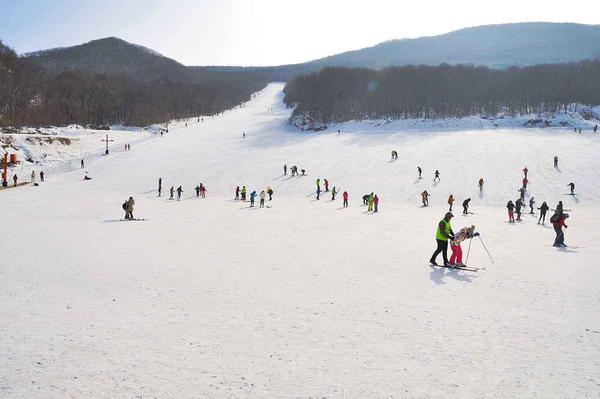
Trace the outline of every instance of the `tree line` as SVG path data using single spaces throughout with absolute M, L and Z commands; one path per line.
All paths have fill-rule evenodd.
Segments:
M 379 119 L 464 117 L 474 115 L 493 116 L 503 113 L 511 116 L 547 112 L 566 111 L 571 103 L 600 104 L 600 61 L 586 61 L 578 63 L 537 65 L 528 67 L 514 67 L 502 70 L 468 65 L 413 66 L 395 67 L 379 70 L 329 67 L 317 72 L 298 76 L 286 84 L 284 101 L 288 106 L 295 107 L 293 115 L 303 115 L 316 122 L 327 123 L 361 119 Z
M 250 98 L 251 94 L 265 86 L 267 82 L 264 78 L 250 74 L 238 74 L 229 77 L 218 74 L 207 75 L 204 82 L 181 81 L 166 77 L 150 81 L 133 78 L 129 76 L 92 73 L 74 70 L 57 73 L 52 73 L 29 62 L 0 42 L 0 126 L 37 126 L 79 124 L 96 126 L 122 123 L 126 125 L 142 126 L 179 118 L 215 114 L 232 107 Z

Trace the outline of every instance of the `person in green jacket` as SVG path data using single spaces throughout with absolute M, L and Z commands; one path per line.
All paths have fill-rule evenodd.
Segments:
M 369 212 L 373 211 L 374 205 L 374 196 L 372 192 L 368 199 L 368 212 Z
M 447 250 L 448 248 L 448 239 L 454 239 L 454 234 L 451 227 L 450 221 L 453 216 L 452 212 L 446 212 L 444 219 L 441 220 L 438 225 L 436 235 L 437 248 L 430 259 L 430 263 L 435 266 L 437 266 L 436 259 L 441 252 L 443 257 L 444 262 L 444 266 L 448 266 Z

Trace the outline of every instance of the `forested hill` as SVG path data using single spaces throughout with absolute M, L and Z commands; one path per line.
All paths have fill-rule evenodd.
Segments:
M 571 103 L 600 104 L 600 60 L 568 64 L 550 64 L 502 70 L 471 66 L 456 65 L 395 67 L 381 70 L 374 70 L 354 68 L 326 68 L 318 72 L 299 76 L 288 82 L 284 90 L 284 101 L 289 106 L 294 106 L 294 116 L 301 115 L 316 123 L 326 123 L 365 119 L 378 119 L 463 117 L 473 115 L 495 115 L 501 112 L 514 115 L 536 113 L 547 111 L 559 111 Z

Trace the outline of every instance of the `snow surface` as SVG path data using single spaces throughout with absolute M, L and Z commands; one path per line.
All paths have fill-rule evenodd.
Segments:
M 289 112 L 282 104 L 282 84 L 271 84 L 245 106 L 186 128 L 180 125 L 163 137 L 155 135 L 132 146 L 132 151 L 91 157 L 85 165 L 93 181 L 82 181 L 83 171 L 73 166 L 55 170 L 40 187 L 25 186 L 0 192 L 2 261 L 0 275 L 0 398 L 372 397 L 441 398 L 597 398 L 600 387 L 600 280 L 597 267 L 598 249 L 600 138 L 587 131 L 580 135 L 569 129 L 502 129 L 443 132 L 392 131 L 369 125 L 357 126 L 350 132 L 303 133 L 288 126 Z M 457 199 L 453 229 L 474 223 L 495 260 L 492 264 L 478 239 L 472 242 L 469 265 L 484 268 L 476 273 L 429 267 L 427 262 L 435 246 L 435 226 L 447 210 L 446 199 L 451 192 Z M 527 214 L 519 224 L 507 224 L 505 202 L 516 199 L 524 165 L 529 168 L 530 194 L 554 207 L 560 199 L 571 212 L 565 241 L 575 247 L 560 249 L 552 247 L 554 232 Z M 259 191 L 269 185 L 275 190 L 271 208 L 257 209 L 232 199 L 237 184 Z M 350 193 L 350 208 L 341 210 L 341 196 L 333 203 L 326 193 L 318 203 L 313 195 L 317 176 Z M 163 196 L 171 185 L 183 185 L 184 197 L 181 202 L 156 197 L 157 177 L 163 177 Z M 379 214 L 367 213 L 359 197 L 374 190 L 381 198 Z M 123 223 L 121 205 L 131 194 L 136 200 L 134 215 L 147 220 Z M 281 176 L 284 163 L 308 170 L 307 177 Z M 192 188 L 201 181 L 208 187 L 207 199 L 195 199 Z M 473 215 L 461 216 L 458 205 L 469 195 Z M 419 193 L 426 188 L 432 195 L 430 208 L 421 208 Z M 575 182 L 578 196 L 565 195 L 569 181 Z M 441 183 L 432 184 L 434 169 L 441 171 Z M 484 194 L 478 194 L 477 181 L 485 177 Z M 401 159 L 391 163 L 390 150 L 397 149 Z M 560 170 L 551 165 L 554 154 L 560 157 Z M 424 179 L 416 180 L 416 166 L 424 169 Z

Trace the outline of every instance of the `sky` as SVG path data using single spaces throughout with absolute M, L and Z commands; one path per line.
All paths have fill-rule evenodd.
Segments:
M 277 65 L 302 62 L 350 50 L 371 46 L 386 40 L 436 35 L 465 27 L 499 23 L 538 21 L 600 24 L 600 1 L 581 0 L 574 3 L 551 0 L 446 0 L 442 1 L 420 0 L 220 0 L 0 0 L 0 40 L 20 53 L 84 43 L 91 40 L 112 36 L 153 49 L 186 65 Z

